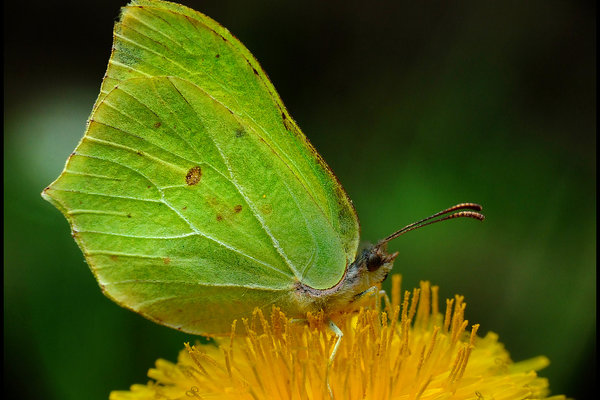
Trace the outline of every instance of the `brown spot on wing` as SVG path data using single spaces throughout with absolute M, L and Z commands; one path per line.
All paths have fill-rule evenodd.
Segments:
M 223 220 L 223 216 L 221 214 L 217 214 L 217 215 L 216 217 L 217 221 L 221 221 Z
M 165 257 L 163 260 L 163 263 L 166 265 L 170 264 L 171 261 L 169 257 Z
M 156 122 L 154 125 L 155 128 L 159 128 L 161 126 L 161 122 L 159 121 L 160 122 Z
M 186 175 L 185 179 L 188 186 L 196 185 L 200 180 L 202 175 L 202 172 L 200 167 L 199 166 L 195 166 L 190 169 Z
M 241 212 L 242 208 L 242 206 L 238 204 L 239 205 L 234 206 L 234 209 L 233 209 L 235 213 L 237 213 Z

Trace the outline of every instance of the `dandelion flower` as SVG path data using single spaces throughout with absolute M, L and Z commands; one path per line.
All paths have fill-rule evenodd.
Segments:
M 536 371 L 548 365 L 548 359 L 542 356 L 521 362 L 514 363 L 494 332 L 481 337 L 477 336 L 479 325 L 470 326 L 464 318 L 465 303 L 461 295 L 447 301 L 444 312 L 438 308 L 438 288 L 422 281 L 419 288 L 400 296 L 400 275 L 393 278 L 391 299 L 383 310 L 379 309 L 380 299 L 368 300 L 371 304 L 353 315 L 336 317 L 335 321 L 344 333 L 335 356 L 331 360 L 330 355 L 338 338 L 327 325 L 322 314 L 307 316 L 307 323 L 291 320 L 275 307 L 268 318 L 258 309 L 250 320 L 243 320 L 240 334 L 234 321 L 231 338 L 211 344 L 185 346 L 175 363 L 160 359 L 147 375 L 153 380 L 145 385 L 132 385 L 129 391 L 113 391 L 110 400 L 172 399 L 230 399 L 234 400 L 291 399 L 331 399 L 330 390 L 335 399 L 472 399 L 476 400 L 531 399 L 550 399 L 547 380 L 537 376 Z M 565 399 L 564 396 L 554 396 L 552 400 Z

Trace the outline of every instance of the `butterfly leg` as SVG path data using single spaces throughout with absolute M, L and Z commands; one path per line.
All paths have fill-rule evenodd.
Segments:
M 344 335 L 341 329 L 329 318 L 328 325 L 329 327 L 336 336 L 336 340 L 332 351 L 328 360 L 326 374 L 326 380 L 327 388 L 329 395 L 332 400 L 334 399 L 332 390 L 330 384 L 330 374 L 331 368 L 341 342 Z M 307 319 L 301 318 L 294 318 L 289 321 L 292 323 L 303 323 L 307 322 Z M 376 286 L 372 288 L 377 289 Z
M 378 309 L 379 311 L 380 303 L 379 299 L 382 298 L 384 299 L 385 306 L 389 311 L 390 312 L 392 311 L 392 307 L 391 302 L 385 290 L 379 290 L 378 294 L 379 294 L 380 298 L 379 296 L 377 303 Z
M 326 378 L 327 388 L 331 399 L 334 399 L 332 391 L 330 385 L 330 371 L 338 349 L 342 339 L 343 333 L 339 327 L 331 320 L 329 320 L 329 327 L 333 332 L 337 338 L 335 343 L 331 354 L 328 361 L 327 367 Z
M 373 286 L 359 294 L 354 299 L 358 301 L 362 301 L 372 296 L 376 296 L 376 311 L 380 311 L 381 304 L 380 299 L 382 298 L 384 299 L 385 307 L 390 310 L 392 309 L 390 300 L 385 290 L 380 290 L 377 286 Z

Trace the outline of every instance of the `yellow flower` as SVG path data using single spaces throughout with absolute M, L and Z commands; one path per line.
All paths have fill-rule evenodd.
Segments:
M 216 344 L 186 346 L 180 353 L 176 364 L 160 359 L 147 375 L 154 380 L 145 385 L 133 385 L 129 391 L 113 391 L 110 400 L 173 399 L 229 399 L 236 400 L 255 399 L 330 399 L 328 383 L 335 399 L 461 399 L 488 400 L 548 398 L 548 381 L 537 376 L 536 371 L 548 365 L 548 359 L 542 356 L 514 364 L 495 333 L 480 337 L 476 335 L 479 325 L 469 328 L 464 316 L 465 304 L 461 295 L 447 301 L 443 314 L 438 307 L 438 288 L 422 281 L 419 288 L 400 296 L 400 275 L 393 276 L 391 299 L 383 311 L 379 310 L 380 298 L 368 300 L 369 306 L 350 316 L 339 316 L 335 321 L 344 333 L 330 367 L 330 355 L 338 338 L 327 325 L 322 314 L 307 316 L 308 323 L 290 320 L 275 307 L 268 320 L 258 309 L 249 321 L 243 320 L 243 335 L 235 334 L 235 321 L 229 340 L 217 340 Z M 564 399 L 563 395 L 551 399 Z

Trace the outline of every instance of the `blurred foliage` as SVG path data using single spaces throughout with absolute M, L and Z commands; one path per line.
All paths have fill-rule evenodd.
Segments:
M 481 332 L 496 331 L 516 361 L 544 353 L 553 363 L 540 374 L 549 378 L 553 392 L 586 399 L 595 387 L 596 317 L 596 171 L 596 102 L 595 3 L 579 1 L 479 2 L 373 2 L 368 9 L 362 2 L 331 1 L 273 2 L 206 1 L 185 2 L 227 26 L 257 56 L 300 126 L 340 178 L 360 213 L 363 240 L 373 242 L 402 226 L 459 201 L 483 203 L 487 221 L 453 221 L 410 233 L 390 245 L 399 252 L 395 270 L 404 274 L 404 288 L 412 288 L 422 279 L 440 285 L 443 298 L 458 293 L 467 296 L 467 318 L 482 325 Z M 110 52 L 112 26 L 124 1 L 5 2 L 4 241 L 4 331 L 5 393 L 17 398 L 72 399 L 105 399 L 111 389 L 123 389 L 136 382 L 146 382 L 145 372 L 159 356 L 173 360 L 184 342 L 196 339 L 157 325 L 117 306 L 102 295 L 60 213 L 40 198 L 39 192 L 58 175 L 84 131 L 85 122 L 97 94 Z

